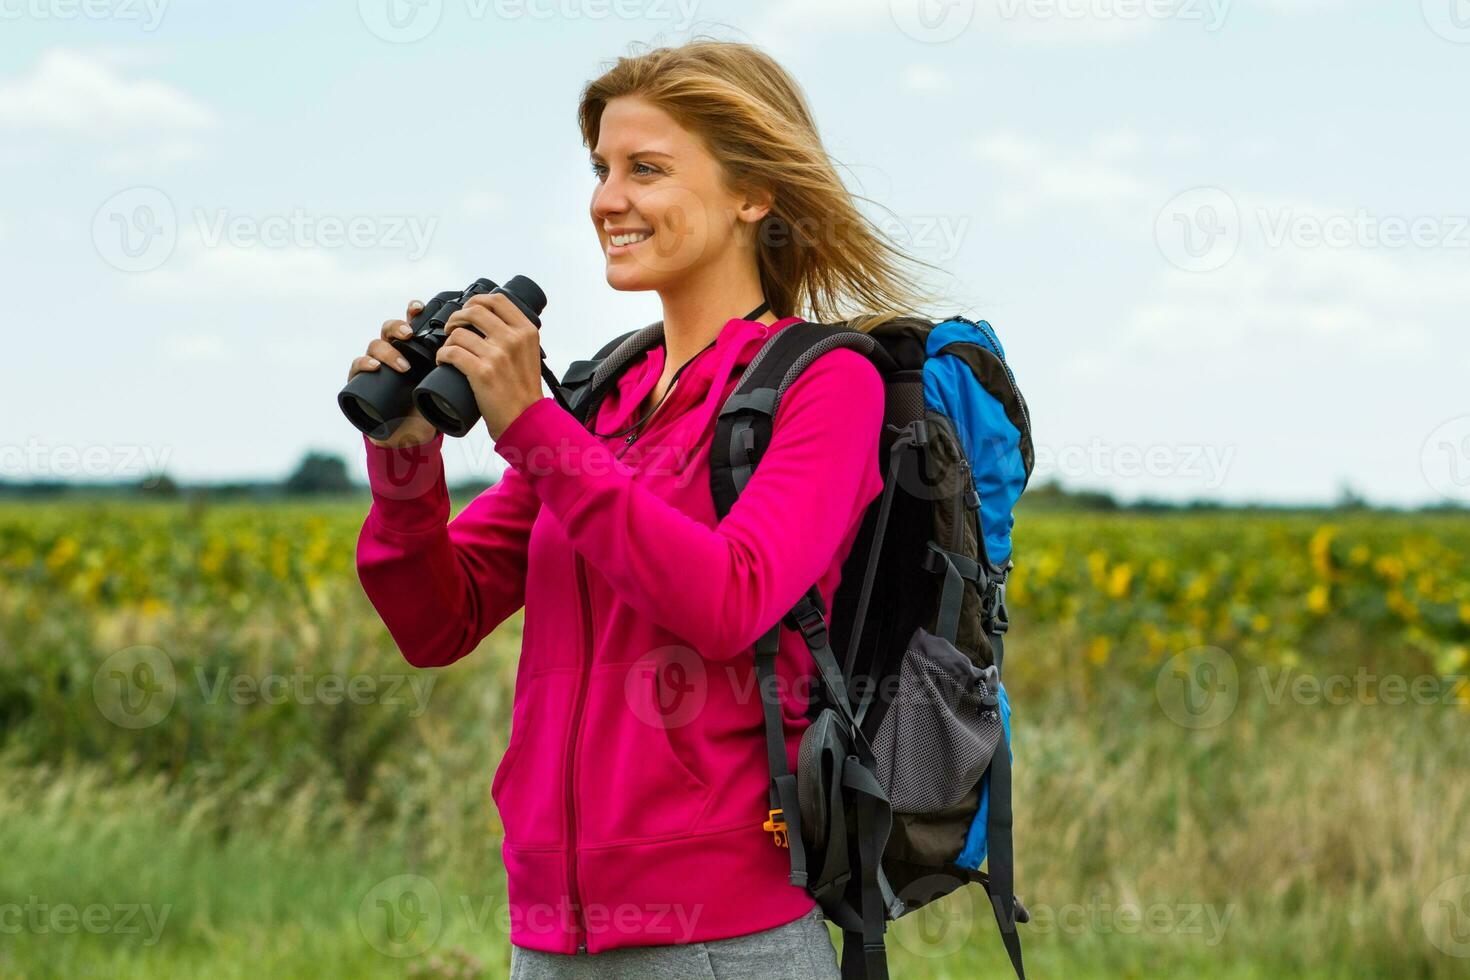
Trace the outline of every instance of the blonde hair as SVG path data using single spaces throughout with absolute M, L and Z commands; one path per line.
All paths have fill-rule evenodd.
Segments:
M 934 267 L 909 256 L 857 209 L 856 200 L 868 200 L 847 190 L 823 145 L 805 99 L 792 77 L 769 55 L 749 44 L 702 39 L 618 59 L 611 69 L 584 87 L 578 112 L 583 141 L 590 150 L 597 144 L 603 110 L 612 98 L 635 95 L 658 106 L 706 143 L 732 187 L 762 187 L 773 193 L 774 205 L 757 230 L 758 269 L 765 296 L 779 316 L 803 313 L 817 322 L 849 320 L 855 329 L 868 330 L 897 316 L 916 314 L 932 297 L 914 286 L 916 267 Z

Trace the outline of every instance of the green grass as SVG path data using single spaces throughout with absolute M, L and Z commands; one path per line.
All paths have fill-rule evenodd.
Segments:
M 504 977 L 508 961 L 504 876 L 489 783 L 506 740 L 521 620 L 513 617 L 468 659 L 443 672 L 416 672 L 404 665 L 352 576 L 351 557 L 361 506 L 134 507 L 81 504 L 0 507 L 0 977 Z M 1470 897 L 1435 891 L 1470 869 L 1470 713 L 1462 702 L 1419 706 L 1305 704 L 1275 698 L 1255 679 L 1261 669 L 1352 675 L 1359 667 L 1411 677 L 1464 673 L 1470 610 L 1462 520 L 1378 517 L 1325 534 L 1314 517 L 1028 517 L 1028 549 L 1006 669 L 1017 712 L 1017 885 L 1036 917 L 1023 933 L 1033 977 L 1455 977 L 1470 974 L 1470 959 L 1447 952 L 1470 925 Z M 889 942 L 895 978 L 1004 977 L 1010 973 L 983 893 L 970 888 L 893 925 Z M 1199 643 L 1227 650 L 1241 676 L 1239 703 L 1218 726 L 1194 730 L 1172 722 L 1153 684 L 1172 655 Z M 217 698 L 197 677 L 433 677 L 428 704 Z M 112 654 L 144 644 L 163 652 L 177 678 L 170 713 L 154 726 L 129 730 L 109 720 L 93 684 Z M 385 914 L 417 911 L 399 886 L 407 880 L 439 905 L 414 927 L 385 942 Z M 41 908 L 95 917 L 92 931 L 37 915 Z M 1330 583 L 1325 611 L 1304 599 L 1322 581 Z
M 1024 934 L 1033 975 L 1043 977 L 1461 977 L 1467 964 L 1433 948 L 1420 921 L 1424 903 L 1438 883 L 1470 865 L 1470 745 L 1458 713 L 1378 708 L 1267 710 L 1212 732 L 1183 732 L 1138 703 L 1107 713 L 1070 714 L 1057 702 L 1040 717 L 1018 719 L 1019 882 L 1036 918 Z M 220 833 L 215 804 L 161 781 L 113 783 L 94 768 L 11 767 L 0 768 L 0 896 L 29 905 L 145 905 L 166 918 L 156 941 L 141 933 L 60 934 L 48 928 L 8 931 L 0 948 L 0 976 L 450 976 L 429 961 L 468 954 L 486 978 L 505 976 L 508 954 L 497 840 L 471 810 L 437 806 L 426 827 L 361 825 L 345 813 L 329 835 L 302 818 L 322 805 L 301 795 Z M 896 977 L 1004 977 L 1008 969 L 983 894 L 971 888 L 892 926 L 889 942 Z M 400 951 L 420 954 L 398 957 L 374 947 L 379 921 L 363 899 L 400 875 L 421 875 L 440 897 L 439 913 Z M 425 849 L 419 835 L 430 832 L 441 846 Z M 489 792 L 487 765 L 474 790 Z

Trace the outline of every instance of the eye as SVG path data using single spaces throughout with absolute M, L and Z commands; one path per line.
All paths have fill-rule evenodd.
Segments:
M 607 168 L 604 164 L 593 162 L 591 165 L 591 170 L 594 175 L 600 181 L 606 180 Z
M 634 174 L 641 176 L 647 176 L 657 174 L 659 171 L 651 165 L 641 161 L 634 164 Z

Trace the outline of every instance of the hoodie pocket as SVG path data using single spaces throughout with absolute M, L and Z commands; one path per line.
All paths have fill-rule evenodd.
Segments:
M 610 664 L 591 673 L 579 766 L 579 838 L 585 844 L 601 844 L 688 833 L 698 824 L 711 798 L 711 788 L 686 752 L 697 743 L 707 693 L 702 670 L 685 658 L 661 659 L 655 653 L 630 664 Z
M 491 795 L 499 811 L 507 843 L 519 847 L 556 846 L 565 841 L 563 775 L 565 768 L 567 705 L 572 703 L 576 680 L 575 671 L 552 670 L 524 677 L 525 691 L 518 691 L 512 711 L 512 730 L 508 745 L 492 780 Z

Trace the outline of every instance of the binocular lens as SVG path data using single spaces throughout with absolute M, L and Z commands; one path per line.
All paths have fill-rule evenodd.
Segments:
M 435 418 L 443 419 L 452 429 L 466 428 L 455 407 L 449 400 L 436 392 L 426 390 L 422 397 L 427 399 L 432 407 L 432 413 Z

